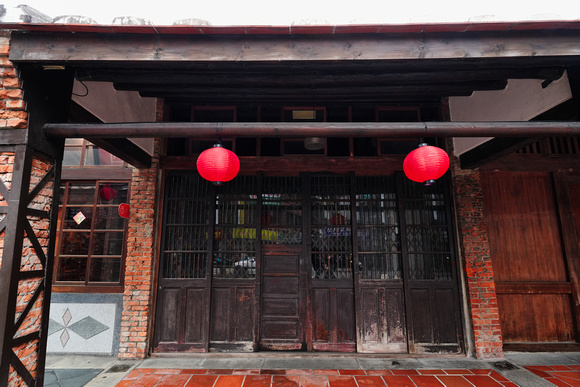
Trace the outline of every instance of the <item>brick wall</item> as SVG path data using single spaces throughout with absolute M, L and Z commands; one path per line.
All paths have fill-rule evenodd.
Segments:
M 152 314 L 153 292 L 155 245 L 156 194 L 158 171 L 158 158 L 156 154 L 151 168 L 146 170 L 134 169 L 131 185 L 130 212 L 125 273 L 124 291 L 119 358 L 129 359 L 146 357 L 149 345 L 148 341 Z M 155 143 L 155 150 L 159 149 L 159 142 Z
M 22 98 L 23 94 L 21 87 L 21 82 L 17 75 L 16 69 L 8 59 L 9 51 L 9 33 L 0 31 L 0 127 L 21 128 L 27 128 L 28 114 L 26 111 L 26 105 Z
M 456 157 L 452 162 L 453 187 L 456 204 L 461 253 L 464 264 L 467 283 L 469 305 L 471 314 L 476 357 L 484 359 L 503 357 L 503 345 L 492 264 L 486 222 L 484 214 L 484 205 L 480 182 L 479 172 L 470 170 L 460 170 Z

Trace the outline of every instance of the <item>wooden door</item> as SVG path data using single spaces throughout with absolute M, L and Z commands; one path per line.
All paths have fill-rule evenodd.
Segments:
M 239 176 L 235 179 L 215 189 L 215 227 L 214 231 L 211 294 L 211 309 L 209 325 L 209 349 L 215 351 L 255 351 L 257 342 L 255 326 L 259 320 L 255 318 L 258 309 L 257 282 L 259 278 L 259 245 L 256 235 L 258 225 L 257 204 L 255 198 L 257 187 L 257 178 L 253 176 Z
M 163 228 L 158 287 L 158 298 L 155 337 L 155 351 L 208 351 L 210 265 L 211 247 L 207 237 L 211 229 L 212 218 L 211 203 L 208 199 L 212 186 L 193 172 L 174 172 L 168 174 L 166 181 Z
M 313 176 L 310 180 L 310 243 L 311 254 L 310 289 L 311 349 L 318 351 L 331 351 L 354 352 L 356 348 L 356 327 L 354 293 L 354 275 L 352 241 L 351 186 L 350 176 Z
M 364 353 L 407 353 L 407 335 L 403 283 L 402 256 L 399 219 L 396 192 L 395 178 L 391 177 L 356 177 L 355 192 L 355 220 L 354 225 L 357 237 L 355 250 L 358 273 L 355 277 L 355 285 L 357 297 L 357 351 Z
M 564 256 L 552 176 L 548 173 L 491 173 L 482 173 L 482 187 L 487 221 L 502 334 L 505 348 L 514 343 L 555 343 L 570 342 L 574 340 L 574 326 L 571 299 L 571 289 Z
M 455 252 L 449 203 L 448 183 L 444 177 L 435 184 L 426 187 L 401 176 L 398 181 L 399 193 L 400 222 L 402 230 L 401 243 L 408 336 L 410 353 L 460 353 L 463 349 L 463 341 L 457 284 L 457 274 L 455 262 Z
M 301 264 L 302 246 L 292 247 L 276 245 L 264 245 L 262 249 L 261 272 L 261 316 L 260 329 L 261 335 L 259 343 L 260 348 L 270 350 L 302 350 L 306 349 L 303 325 L 303 320 L 305 316 L 305 310 L 303 278 L 304 270 L 300 270 Z

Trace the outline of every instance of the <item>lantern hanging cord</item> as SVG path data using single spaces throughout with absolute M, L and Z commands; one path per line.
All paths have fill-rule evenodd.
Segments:
M 427 136 L 427 132 L 428 128 L 427 129 L 427 124 L 428 123 L 424 122 L 424 133 L 423 137 L 421 137 L 419 138 L 419 142 L 420 144 L 425 142 L 425 140 Z
M 221 122 L 216 125 L 216 134 L 218 139 L 217 140 L 218 143 L 221 147 L 222 143 L 221 143 L 223 132 L 223 122 L 222 124 Z

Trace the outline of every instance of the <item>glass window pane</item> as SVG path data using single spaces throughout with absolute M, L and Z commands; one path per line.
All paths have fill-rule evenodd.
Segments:
M 93 235 L 93 255 L 122 255 L 123 237 L 123 232 L 95 232 Z
M 59 264 L 57 275 L 57 281 L 80 281 L 84 282 L 86 278 L 86 266 L 87 262 L 86 258 L 78 257 L 69 257 L 65 258 L 61 258 Z
M 86 148 L 85 158 L 84 162 L 84 166 L 123 166 L 123 160 L 122 160 L 108 152 L 93 145 L 88 145 Z
M 88 255 L 89 249 L 90 236 L 90 232 L 63 232 L 63 239 L 61 245 L 61 255 Z
M 89 281 L 94 282 L 120 282 L 120 276 L 121 258 L 97 258 L 99 259 L 92 258 L 90 266 Z
M 96 211 L 97 211 L 95 229 L 113 229 L 122 230 L 124 227 L 125 219 L 120 217 L 118 211 L 118 207 L 98 207 Z
M 62 165 L 65 166 L 80 166 L 81 162 L 81 159 L 82 147 L 78 146 L 74 146 L 68 147 L 68 146 L 64 148 L 64 153 Z
M 127 202 L 128 187 L 128 183 L 99 183 L 99 193 L 98 204 L 118 204 Z
M 68 204 L 87 204 L 91 205 L 94 203 L 95 189 L 95 183 L 71 183 L 69 186 Z
M 66 209 L 63 227 L 65 229 L 87 229 L 87 230 L 91 228 L 93 213 L 93 207 L 67 207 Z

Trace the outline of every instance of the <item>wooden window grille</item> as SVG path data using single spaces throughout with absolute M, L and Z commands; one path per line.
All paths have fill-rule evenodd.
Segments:
M 127 223 L 125 219 L 120 217 L 118 213 L 119 204 L 127 202 L 129 197 L 129 182 L 97 180 L 89 182 L 64 182 L 61 188 L 60 206 L 58 228 L 58 244 L 55 265 L 55 286 L 85 287 L 120 286 L 123 282 L 123 270 L 126 251 L 126 243 Z

